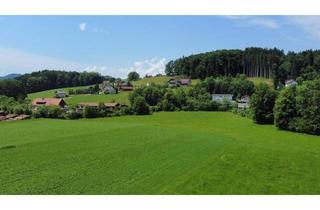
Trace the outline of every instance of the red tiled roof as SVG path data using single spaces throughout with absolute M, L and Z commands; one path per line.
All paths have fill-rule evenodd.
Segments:
M 33 106 L 43 105 L 48 106 L 58 106 L 66 104 L 64 103 L 66 102 L 62 99 L 56 98 L 37 98 L 33 100 L 32 103 Z

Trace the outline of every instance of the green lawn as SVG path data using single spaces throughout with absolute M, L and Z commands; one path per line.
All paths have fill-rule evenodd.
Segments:
M 86 119 L 71 121 L 64 120 L 42 119 L 0 123 L 0 147 L 9 146 L 16 146 L 16 148 L 0 148 L 0 194 L 320 194 L 320 137 L 277 130 L 274 126 L 253 124 L 250 120 L 230 113 L 216 112 L 180 112 L 168 113 L 164 112 L 146 116 L 132 116 L 95 119 Z
M 265 83 L 269 85 L 271 87 L 273 87 L 273 83 L 272 79 L 270 79 L 259 77 L 248 77 L 248 79 L 252 81 L 255 85 L 257 85 L 261 83 Z

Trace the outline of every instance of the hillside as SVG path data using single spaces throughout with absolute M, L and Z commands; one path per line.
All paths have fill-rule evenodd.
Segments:
M 253 124 L 251 120 L 230 113 L 220 112 L 164 112 L 146 116 L 132 116 L 73 121 L 63 120 L 42 119 L 1 123 L 0 154 L 0 194 L 250 194 L 320 194 L 320 188 L 320 137 L 277 130 L 274 126 Z
M 97 95 L 91 95 L 87 94 L 79 95 L 72 95 L 64 100 L 68 103 L 67 104 L 73 105 L 77 104 L 81 102 L 100 102 L 115 101 L 121 103 L 127 104 L 129 103 L 128 98 L 128 96 L 130 92 L 120 92 L 119 94 Z M 90 86 L 79 86 L 81 87 L 76 87 L 62 88 L 44 91 L 28 94 L 28 99 L 33 100 L 31 99 L 37 98 L 54 97 L 54 91 L 59 90 L 64 89 L 67 93 L 69 89 L 77 89 L 86 88 Z M 162 77 L 158 77 L 146 78 L 136 81 L 132 82 L 135 87 L 143 86 L 147 85 L 147 83 L 151 84 L 152 83 L 161 85 L 166 83 L 171 77 L 163 76 Z M 192 80 L 192 85 L 196 84 L 199 80 Z
M 147 84 L 147 83 L 151 84 L 152 83 L 160 85 L 162 85 L 166 84 L 169 80 L 170 78 L 174 78 L 173 77 L 167 76 L 160 76 L 162 77 L 158 77 L 144 78 L 140 80 L 136 81 L 133 82 L 134 87 L 135 86 L 142 86 Z M 191 85 L 194 85 L 196 84 L 201 80 L 197 79 L 193 79 Z
M 2 79 L 13 79 L 21 75 L 19 74 L 8 74 L 8 75 L 0 77 L 0 81 Z

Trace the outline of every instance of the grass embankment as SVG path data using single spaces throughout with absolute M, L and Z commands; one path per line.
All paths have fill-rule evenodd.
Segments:
M 274 126 L 253 124 L 251 120 L 228 113 L 216 112 L 182 112 L 166 113 L 154 113 L 150 116 L 132 116 L 97 119 L 87 119 L 71 121 L 63 120 L 41 119 L 13 122 L 6 122 L 0 123 L 0 155 L 0 194 L 320 194 L 320 137 L 277 130 Z

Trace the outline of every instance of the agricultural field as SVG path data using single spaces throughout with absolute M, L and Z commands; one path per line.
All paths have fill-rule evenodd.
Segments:
M 147 116 L 131 116 L 75 120 L 34 119 L 23 121 L 0 123 L 0 194 L 320 194 L 320 137 L 278 130 L 272 125 L 255 125 L 251 120 L 226 112 L 162 112 Z

